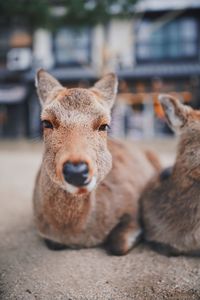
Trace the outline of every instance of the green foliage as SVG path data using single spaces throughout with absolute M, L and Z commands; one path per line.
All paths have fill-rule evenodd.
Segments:
M 1 21 L 5 20 L 9 23 L 24 23 L 29 25 L 33 27 L 42 26 L 46 27 L 47 25 L 48 27 L 48 23 L 50 20 L 49 15 L 49 1 L 45 0 L 1 0 L 0 3 L 0 17 Z
M 98 23 L 102 23 L 107 22 L 110 18 L 114 16 L 119 17 L 130 17 L 133 11 L 132 7 L 136 2 L 136 0 L 90 0 L 86 1 L 82 0 L 63 0 L 64 6 L 68 8 L 68 12 L 65 16 L 65 20 L 72 23 L 76 20 L 82 23 L 91 23 L 93 24 Z M 116 13 L 112 11 L 117 8 L 118 12 Z
M 106 23 L 112 16 L 119 17 L 132 17 L 134 10 L 134 6 L 137 0 L 62 0 L 58 1 L 54 0 L 50 1 L 46 0 L 0 0 L 0 20 L 5 20 L 9 23 L 16 22 L 23 22 L 29 25 L 34 28 L 40 26 L 45 27 L 49 27 L 52 29 L 64 24 L 77 25 L 86 25 L 100 23 Z M 53 16 L 51 8 L 57 6 L 61 6 L 65 8 L 65 13 L 61 16 Z

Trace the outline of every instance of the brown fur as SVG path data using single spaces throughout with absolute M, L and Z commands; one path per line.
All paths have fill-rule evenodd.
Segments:
M 36 180 L 34 195 L 34 209 L 36 225 L 41 236 L 55 242 L 72 247 L 91 247 L 104 243 L 111 232 L 121 221 L 124 215 L 129 216 L 128 220 L 122 228 L 116 229 L 115 238 L 111 237 L 112 243 L 111 251 L 116 254 L 125 254 L 132 246 L 138 238 L 140 231 L 137 221 L 137 201 L 141 191 L 149 179 L 155 174 L 156 170 L 143 151 L 122 142 L 108 139 L 106 131 L 98 131 L 99 125 L 110 122 L 110 111 L 114 101 L 116 92 L 116 78 L 112 73 L 106 76 L 95 84 L 92 89 L 83 89 L 79 88 L 69 89 L 64 88 L 51 76 L 41 69 L 38 73 L 36 82 L 39 96 L 43 107 L 42 114 L 42 119 L 49 120 L 54 125 L 54 129 L 44 128 L 44 152 L 42 164 Z M 75 162 L 84 161 L 88 163 L 90 178 L 96 175 L 96 185 L 91 192 L 83 187 L 78 188 L 75 193 L 71 193 L 65 184 L 62 172 L 63 164 L 69 160 Z M 52 79 L 53 84 L 49 83 Z
M 161 103 L 165 111 L 166 117 L 170 126 L 180 133 L 180 141 L 178 147 L 176 162 L 172 169 L 171 173 L 166 176 L 156 176 L 147 186 L 141 196 L 140 203 L 141 220 L 144 230 L 144 238 L 154 246 L 157 246 L 159 250 L 169 254 L 189 254 L 193 255 L 200 254 L 200 163 L 200 112 L 192 109 L 183 105 L 177 100 L 172 97 L 164 94 L 161 98 Z

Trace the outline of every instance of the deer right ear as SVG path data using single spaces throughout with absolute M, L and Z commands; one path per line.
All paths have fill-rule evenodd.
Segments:
M 191 110 L 191 108 L 185 105 L 181 104 L 181 102 L 176 98 L 170 95 L 166 94 L 160 94 L 158 98 L 163 108 L 168 124 L 171 128 L 173 130 L 178 133 L 184 126 L 186 124 L 188 117 L 188 115 Z
M 98 90 L 102 96 L 105 101 L 105 102 L 109 108 L 112 108 L 113 105 L 116 97 L 118 85 L 118 81 L 117 76 L 113 73 L 109 73 L 105 75 L 105 76 L 95 83 L 95 84 L 92 88 L 92 90 Z
M 41 104 L 43 105 L 47 99 L 50 93 L 54 90 L 63 88 L 61 84 L 51 75 L 42 69 L 41 69 L 37 72 L 35 80 L 35 85 L 37 89 L 37 91 Z

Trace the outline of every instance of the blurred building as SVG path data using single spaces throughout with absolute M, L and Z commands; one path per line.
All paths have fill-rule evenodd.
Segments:
M 116 115 L 122 118 L 125 125 L 124 133 L 129 127 L 136 128 L 140 133 L 141 121 L 141 111 L 145 114 L 147 122 L 143 127 L 148 129 L 147 135 L 153 134 L 154 129 L 149 130 L 154 120 L 154 110 L 152 110 L 152 102 L 156 108 L 156 94 L 162 92 L 178 92 L 178 96 L 184 101 L 190 101 L 191 105 L 199 108 L 200 80 L 200 0 L 170 0 L 166 1 L 154 0 L 140 0 L 134 10 L 134 18 L 120 19 L 114 17 L 117 7 L 113 7 L 113 18 L 109 23 L 92 26 L 76 26 L 62 25 L 53 31 L 38 27 L 34 29 L 27 27 L 20 19 L 8 25 L 5 21 L 0 20 L 0 136 L 22 136 L 27 135 L 31 137 L 38 136 L 40 132 L 39 114 L 40 110 L 36 98 L 34 86 L 34 78 L 35 70 L 40 67 L 47 69 L 63 83 L 69 86 L 77 85 L 82 86 L 88 86 L 104 73 L 108 71 L 115 71 L 121 80 L 119 88 L 121 95 L 119 96 L 120 108 L 116 108 Z M 52 5 L 51 12 L 55 19 L 59 19 L 65 12 L 66 8 L 59 4 Z M 125 102 L 132 106 L 133 112 L 123 106 Z

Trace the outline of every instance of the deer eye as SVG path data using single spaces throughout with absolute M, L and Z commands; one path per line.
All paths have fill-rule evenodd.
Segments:
M 53 129 L 53 125 L 50 121 L 46 120 L 43 120 L 42 122 L 43 128 L 46 128 Z
M 103 124 L 97 129 L 100 131 L 106 131 L 110 128 L 108 124 Z

